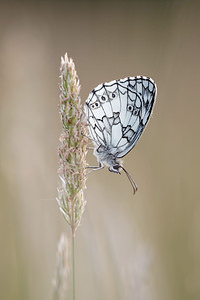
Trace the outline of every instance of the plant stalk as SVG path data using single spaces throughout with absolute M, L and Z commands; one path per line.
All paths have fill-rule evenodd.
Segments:
M 72 264 L 73 280 L 73 300 L 74 300 L 76 299 L 75 294 L 75 236 L 73 232 L 72 233 Z

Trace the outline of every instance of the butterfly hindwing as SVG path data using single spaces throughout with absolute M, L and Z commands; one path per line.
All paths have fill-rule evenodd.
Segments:
M 122 122 L 123 126 L 123 136 L 121 140 L 118 145 L 117 157 L 122 157 L 125 155 L 134 147 L 141 135 L 146 126 L 152 111 L 152 110 L 156 95 L 156 86 L 152 79 L 145 77 L 138 77 L 132 78 L 127 78 L 128 83 L 127 88 L 127 107 L 124 121 Z

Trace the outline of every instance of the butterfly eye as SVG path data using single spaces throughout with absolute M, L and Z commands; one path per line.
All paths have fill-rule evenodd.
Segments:
M 105 102 L 105 101 L 109 100 L 108 99 L 107 95 L 102 95 L 101 97 L 101 101 Z
M 128 105 L 127 110 L 131 112 L 133 111 L 133 106 L 132 105 Z

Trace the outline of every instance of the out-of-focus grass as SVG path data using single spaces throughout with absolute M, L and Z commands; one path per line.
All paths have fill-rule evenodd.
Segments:
M 57 149 L 60 130 L 58 111 L 58 79 L 60 56 L 66 51 L 74 58 L 82 86 L 81 94 L 84 101 L 91 89 L 101 82 L 128 76 L 143 75 L 151 76 L 158 85 L 158 96 L 153 116 L 144 134 L 136 147 L 124 160 L 124 164 L 139 186 L 139 190 L 134 198 L 126 177 L 112 174 L 106 170 L 91 174 L 87 182 L 86 198 L 88 202 L 76 243 L 77 267 L 77 299 L 163 299 L 200 299 L 199 272 L 200 251 L 199 232 L 200 225 L 199 184 L 199 152 L 200 148 L 199 133 L 199 57 L 200 49 L 199 34 L 200 22 L 198 1 L 141 1 L 69 3 L 53 2 L 3 3 L 0 13 L 0 73 L 1 107 L 0 111 L 1 133 L 0 171 L 1 183 L 0 219 L 1 223 L 0 264 L 0 299 L 50 299 L 52 293 L 51 280 L 54 273 L 56 248 L 60 232 L 67 229 L 55 201 L 58 180 L 56 172 L 58 167 Z M 88 160 L 95 163 L 91 153 Z

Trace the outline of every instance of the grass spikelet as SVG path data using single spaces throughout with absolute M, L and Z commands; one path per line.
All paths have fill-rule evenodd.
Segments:
M 61 57 L 60 76 L 60 107 L 59 111 L 62 124 L 62 132 L 60 138 L 60 145 L 58 152 L 60 160 L 58 173 L 61 180 L 61 185 L 58 189 L 58 196 L 57 201 L 59 205 L 60 209 L 69 225 L 71 226 L 73 237 L 75 232 L 80 223 L 81 219 L 86 203 L 86 202 L 83 196 L 83 190 L 85 189 L 86 171 L 85 169 L 86 165 L 86 151 L 88 140 L 85 136 L 87 130 L 85 117 L 82 109 L 81 100 L 79 95 L 80 91 L 80 85 L 73 60 L 68 58 L 67 52 L 64 57 Z

